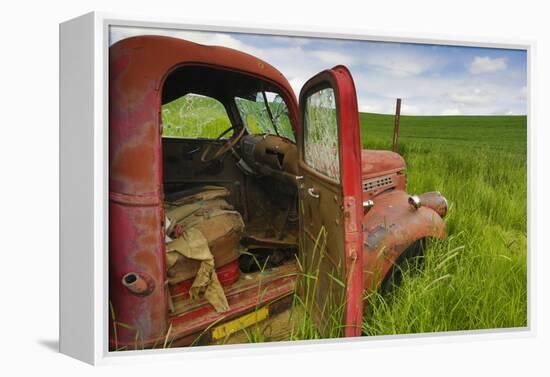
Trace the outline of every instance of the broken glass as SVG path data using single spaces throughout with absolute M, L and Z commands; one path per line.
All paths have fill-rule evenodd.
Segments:
M 266 106 L 266 101 L 263 96 L 265 93 L 259 92 L 247 98 L 237 97 L 235 99 L 238 110 L 246 128 L 250 134 L 266 134 L 283 136 L 295 142 L 294 133 L 291 124 L 286 104 L 280 96 L 271 92 L 265 92 L 269 110 Z
M 190 93 L 173 101 L 163 105 L 161 114 L 163 127 L 163 136 L 179 137 L 184 138 L 202 138 L 215 139 L 223 132 L 232 126 L 224 106 L 220 102 L 210 97 L 193 94 Z M 234 133 L 232 129 L 223 137 L 228 138 Z
M 304 160 L 310 167 L 322 174 L 338 182 L 340 181 L 339 147 L 338 138 L 338 128 L 335 97 L 334 92 L 332 88 L 327 88 L 318 91 L 310 95 L 306 101 L 304 131 Z

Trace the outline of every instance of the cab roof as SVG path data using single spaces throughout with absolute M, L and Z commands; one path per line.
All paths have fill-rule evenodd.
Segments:
M 137 92 L 149 89 L 154 85 L 154 89 L 159 90 L 166 76 L 176 68 L 187 65 L 201 65 L 212 66 L 248 74 L 270 82 L 281 88 L 286 96 L 296 104 L 296 98 L 288 81 L 281 72 L 266 62 L 246 53 L 224 47 L 203 45 L 177 38 L 163 36 L 148 35 L 126 38 L 110 46 L 110 57 L 111 79 L 115 78 L 118 85 L 124 85 L 124 89 L 119 86 L 118 90 Z M 125 77 L 117 77 L 121 75 Z

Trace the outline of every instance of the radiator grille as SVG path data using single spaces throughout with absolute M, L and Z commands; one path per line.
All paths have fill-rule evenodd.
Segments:
M 381 177 L 368 180 L 363 182 L 363 189 L 368 192 L 371 191 L 377 191 L 384 188 L 393 186 L 393 176 L 383 176 L 385 177 Z

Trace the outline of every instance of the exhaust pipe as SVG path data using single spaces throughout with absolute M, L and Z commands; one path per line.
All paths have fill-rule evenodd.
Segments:
M 154 282 L 152 278 L 148 274 L 141 272 L 130 272 L 123 276 L 122 280 L 122 284 L 133 294 L 137 296 L 142 297 L 149 295 L 154 289 Z

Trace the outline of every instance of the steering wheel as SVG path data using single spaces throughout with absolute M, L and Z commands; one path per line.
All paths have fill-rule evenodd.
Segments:
M 202 153 L 200 158 L 202 162 L 210 162 L 219 158 L 233 147 L 235 146 L 237 142 L 241 139 L 245 131 L 245 127 L 241 127 L 241 129 L 237 135 L 232 137 L 222 144 L 216 152 L 212 156 L 208 156 L 213 146 L 224 137 L 227 133 L 233 129 L 233 125 L 224 131 L 204 149 Z

